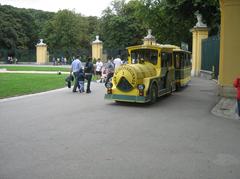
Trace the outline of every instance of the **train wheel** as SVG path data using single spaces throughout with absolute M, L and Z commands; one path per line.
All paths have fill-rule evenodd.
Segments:
M 157 89 L 156 85 L 153 85 L 151 88 L 150 93 L 151 97 L 150 95 L 151 99 L 150 97 L 150 103 L 152 104 L 156 102 L 157 98 Z

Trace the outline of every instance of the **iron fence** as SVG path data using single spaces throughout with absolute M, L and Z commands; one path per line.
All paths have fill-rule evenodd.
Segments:
M 220 44 L 220 40 L 219 36 L 213 36 L 202 40 L 202 62 L 201 69 L 204 70 L 210 71 L 214 72 L 214 78 L 218 79 L 219 69 L 219 60 Z

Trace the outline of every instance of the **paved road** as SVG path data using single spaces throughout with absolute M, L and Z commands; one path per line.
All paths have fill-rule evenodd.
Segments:
M 64 179 L 68 178 L 79 179 L 186 179 L 240 179 L 240 121 L 226 119 L 213 116 L 210 112 L 218 100 L 214 93 L 215 87 L 215 82 L 198 79 L 193 79 L 188 88 L 169 96 L 162 98 L 154 105 L 118 104 L 103 99 L 104 88 L 101 84 L 93 83 L 93 94 L 74 94 L 67 89 L 20 99 L 0 102 L 0 179 Z

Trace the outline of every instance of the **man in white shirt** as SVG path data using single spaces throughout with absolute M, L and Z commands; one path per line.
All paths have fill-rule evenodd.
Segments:
M 96 73 L 98 80 L 101 76 L 101 72 L 103 65 L 103 64 L 99 58 L 96 63 Z
M 121 64 L 122 66 L 122 60 L 121 60 L 119 55 L 118 54 L 117 58 L 115 58 L 113 62 L 115 66 L 115 71 Z
M 81 61 L 79 60 L 79 56 L 77 56 L 76 59 L 75 58 L 71 65 L 71 69 L 70 74 L 74 73 L 73 74 L 75 79 L 74 87 L 73 88 L 73 92 L 76 92 L 77 86 L 80 90 L 80 87 L 78 81 L 79 72 L 82 67 Z

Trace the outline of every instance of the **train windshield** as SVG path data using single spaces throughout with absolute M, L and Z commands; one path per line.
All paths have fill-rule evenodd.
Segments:
M 149 49 L 135 49 L 137 50 L 132 50 L 131 53 L 131 63 L 133 64 L 146 62 L 147 61 L 153 64 L 154 65 L 158 64 L 157 63 L 158 52 L 157 50 Z

